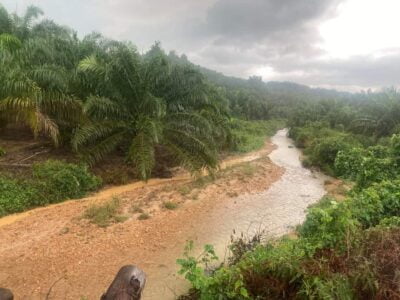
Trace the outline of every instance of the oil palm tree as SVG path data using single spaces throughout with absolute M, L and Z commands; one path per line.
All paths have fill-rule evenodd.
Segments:
M 82 60 L 78 70 L 91 76 L 87 78 L 95 79 L 96 83 L 91 83 L 96 94 L 89 96 L 84 105 L 84 111 L 89 120 L 79 127 L 72 141 L 74 149 L 84 153 L 88 159 L 92 163 L 101 159 L 107 154 L 118 148 L 124 149 L 127 161 L 133 164 L 140 178 L 148 180 L 155 163 L 155 146 L 160 145 L 174 156 L 179 163 L 193 172 L 198 171 L 204 168 L 211 170 L 217 167 L 217 153 L 210 120 L 204 117 L 200 111 L 181 110 L 172 112 L 168 110 L 166 101 L 158 91 L 162 90 L 162 86 L 167 84 L 171 68 L 163 55 L 156 55 L 141 57 L 133 47 L 129 45 L 115 42 L 109 42 L 106 51 L 97 53 Z
M 59 126 L 67 123 L 80 117 L 80 102 L 67 94 L 68 79 L 68 75 L 61 66 L 46 63 L 52 50 L 44 40 L 31 39 L 21 43 L 17 37 L 7 34 L 2 34 L 0 37 L 0 45 L 1 49 L 0 62 L 3 71 L 0 77 L 0 113 L 1 119 L 9 123 L 23 124 L 29 126 L 36 137 L 41 134 L 50 137 L 56 147 L 59 143 L 60 133 Z
M 31 33 L 35 25 L 34 21 L 43 13 L 38 7 L 30 6 L 22 17 L 15 14 L 10 14 L 0 5 L 0 24 L 7 25 L 0 34 L 0 67 L 2 71 L 0 75 L 0 118 L 3 123 L 15 123 L 29 126 L 36 137 L 41 134 L 50 137 L 55 145 L 59 145 L 60 137 L 60 127 L 80 118 L 81 104 L 69 94 L 68 86 L 71 75 L 59 62 L 60 51 L 54 48 L 55 38 L 40 37 Z

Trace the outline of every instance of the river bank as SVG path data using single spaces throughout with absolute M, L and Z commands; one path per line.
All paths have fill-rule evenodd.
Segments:
M 245 156 L 228 158 L 223 165 L 228 168 L 226 174 L 200 189 L 192 189 L 191 193 L 182 196 L 180 188 L 191 184 L 190 177 L 182 176 L 172 179 L 149 181 L 146 185 L 138 183 L 109 189 L 86 199 L 71 201 L 0 219 L 0 285 L 12 289 L 18 299 L 43 299 L 54 282 L 60 279 L 51 291 L 50 299 L 78 299 L 82 297 L 97 299 L 107 286 L 117 270 L 122 264 L 136 263 L 149 274 L 149 283 L 146 289 L 145 298 L 155 297 L 148 291 L 162 292 L 169 291 L 168 284 L 160 284 L 160 279 L 166 278 L 165 273 L 175 282 L 175 259 L 181 255 L 186 239 L 193 237 L 193 232 L 202 221 L 202 217 L 218 206 L 225 206 L 229 200 L 232 204 L 236 196 L 246 193 L 253 193 L 264 190 L 280 177 L 284 170 L 272 164 L 266 156 L 274 147 L 270 142 L 262 150 Z M 146 207 L 152 214 L 150 219 L 141 221 L 133 216 L 124 223 L 115 224 L 106 228 L 100 228 L 81 218 L 84 211 L 93 203 L 100 203 L 116 196 L 120 197 L 125 205 L 131 206 L 145 199 L 151 199 Z M 180 207 L 172 211 L 161 208 L 162 195 L 181 199 Z M 255 171 L 245 176 L 232 165 L 249 162 Z M 193 199 L 193 192 L 198 193 L 197 200 Z M 177 289 L 169 295 L 184 291 Z

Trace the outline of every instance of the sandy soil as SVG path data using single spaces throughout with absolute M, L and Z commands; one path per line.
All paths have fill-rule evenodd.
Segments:
M 283 169 L 273 165 L 266 155 L 274 148 L 270 142 L 262 150 L 245 156 L 228 158 L 222 165 L 226 169 L 218 173 L 215 180 L 194 181 L 186 174 L 182 174 L 175 178 L 151 180 L 146 184 L 140 182 L 108 189 L 85 199 L 70 201 L 21 214 L 0 219 L 0 286 L 10 288 L 18 299 L 99 299 L 118 270 L 122 265 L 136 263 L 145 271 L 156 266 L 163 270 L 161 254 L 170 247 L 181 247 L 197 222 L 215 206 L 223 203 L 233 197 L 248 193 L 255 193 L 266 189 L 283 174 Z M 94 203 L 109 201 L 113 196 L 122 200 L 121 212 L 127 218 L 126 222 L 113 224 L 105 228 L 101 228 L 82 217 L 86 209 Z M 166 210 L 163 205 L 167 200 L 178 204 L 178 208 L 174 210 Z M 152 217 L 146 220 L 138 220 L 138 208 Z

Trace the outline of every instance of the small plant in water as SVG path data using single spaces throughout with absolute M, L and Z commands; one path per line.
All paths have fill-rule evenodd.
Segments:
M 138 218 L 140 220 L 146 220 L 150 218 L 150 215 L 147 213 L 141 213 Z
M 98 225 L 100 227 L 105 227 L 109 226 L 113 222 L 117 223 L 125 221 L 129 217 L 123 216 L 118 214 L 119 210 L 120 210 L 121 202 L 119 198 L 114 197 L 109 201 L 100 205 L 92 205 L 86 210 L 83 217 L 89 219 L 91 223 Z
M 131 212 L 134 213 L 142 213 L 145 211 L 138 205 L 133 205 L 131 208 Z
M 169 210 L 175 210 L 178 206 L 178 204 L 174 202 L 170 201 L 167 201 L 163 203 L 164 208 L 168 209 Z
M 178 190 L 181 195 L 184 196 L 190 193 L 191 192 L 191 188 L 189 186 L 185 185 L 180 187 L 179 186 Z

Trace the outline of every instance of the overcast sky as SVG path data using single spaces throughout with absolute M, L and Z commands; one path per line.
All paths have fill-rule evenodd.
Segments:
M 96 30 L 111 38 L 134 41 L 140 51 L 146 51 L 155 40 L 160 41 L 167 51 L 175 49 L 178 53 L 185 53 L 191 61 L 226 74 L 246 78 L 251 75 L 261 75 L 264 81 L 275 80 L 287 80 L 309 85 L 356 91 L 362 89 L 390 86 L 400 86 L 400 35 L 398 31 L 400 27 L 400 0 L 394 0 L 84 0 L 0 0 L 10 10 L 22 13 L 27 4 L 35 4 L 44 10 L 47 17 L 75 29 L 82 35 Z

